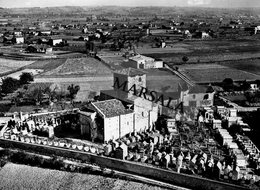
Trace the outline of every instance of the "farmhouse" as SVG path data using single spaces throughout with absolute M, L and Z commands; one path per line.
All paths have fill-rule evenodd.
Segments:
M 143 69 L 156 68 L 162 68 L 163 66 L 163 61 L 159 60 L 156 60 L 153 58 L 141 55 L 135 55 L 137 56 L 129 57 L 129 59 L 130 61 L 125 63 L 124 65 L 127 66 L 139 69 Z

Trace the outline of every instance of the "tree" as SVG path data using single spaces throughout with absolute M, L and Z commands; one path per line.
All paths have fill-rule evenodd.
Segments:
M 20 81 L 19 83 L 19 80 L 9 77 L 2 79 L 2 84 L 1 89 L 2 87 L 2 93 L 6 94 L 11 93 L 18 89 Z
M 27 84 L 33 81 L 34 79 L 32 74 L 27 72 L 25 72 L 21 74 L 20 77 L 20 84 L 22 85 Z
M 187 56 L 183 56 L 182 59 L 183 62 L 185 63 L 189 61 L 189 58 Z
M 33 100 L 35 100 L 36 104 L 41 104 L 43 99 L 44 93 L 43 95 L 43 90 L 40 88 L 36 88 L 29 94 L 29 98 Z
M 244 80 L 241 86 L 241 88 L 244 92 L 245 91 L 249 90 L 251 86 L 250 87 L 250 83 L 245 80 L 245 82 Z
M 234 90 L 234 83 L 232 78 L 225 78 L 222 83 L 223 85 L 224 90 L 226 91 L 230 91 Z
M 72 84 L 68 86 L 67 90 L 69 91 L 69 95 L 68 96 L 71 100 L 72 101 L 76 96 L 76 95 L 80 89 L 81 88 L 77 85 L 74 86 L 74 84 Z

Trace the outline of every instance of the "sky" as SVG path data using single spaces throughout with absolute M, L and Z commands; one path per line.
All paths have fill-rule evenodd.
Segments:
M 227 8 L 240 7 L 260 7 L 260 0 L 0 0 L 0 7 L 6 8 L 23 7 L 42 7 L 65 6 L 97 6 L 108 5 L 129 6 L 186 6 L 217 7 L 223 7 Z

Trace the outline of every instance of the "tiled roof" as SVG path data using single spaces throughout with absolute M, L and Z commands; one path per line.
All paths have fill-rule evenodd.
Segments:
M 97 109 L 100 112 L 106 117 L 108 118 L 117 116 L 125 114 L 131 113 L 134 111 L 125 109 L 125 108 L 121 102 L 121 101 L 114 99 L 110 99 L 112 100 L 109 100 L 97 102 L 92 103 L 92 104 L 96 110 Z
M 132 68 L 123 68 L 125 69 L 117 70 L 116 69 L 115 73 L 121 74 L 129 76 L 143 75 L 147 73 L 143 71 L 138 69 Z
M 197 85 L 196 85 L 192 87 L 189 92 L 190 94 L 203 93 L 210 93 L 211 92 L 209 88 L 209 86 Z

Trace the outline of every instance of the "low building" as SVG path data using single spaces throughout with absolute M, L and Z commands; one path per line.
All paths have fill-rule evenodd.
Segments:
M 153 58 L 141 55 L 135 55 L 137 56 L 129 57 L 129 61 L 124 63 L 124 66 L 131 67 L 139 69 L 143 69 L 158 68 L 162 68 L 163 66 L 163 61 L 161 60 L 157 60 Z
M 63 39 L 59 38 L 51 38 L 49 41 L 49 43 L 51 46 L 55 46 L 63 42 Z
M 82 113 L 81 120 L 81 125 L 85 125 L 81 129 L 82 133 L 92 137 L 95 136 L 98 140 L 103 142 L 120 138 L 132 132 L 133 132 L 134 118 L 133 111 L 129 109 L 125 109 L 124 105 L 120 101 L 115 99 L 100 101 L 91 103 L 89 109 L 93 111 L 88 113 Z M 88 134 L 90 133 L 97 133 L 95 134 Z M 96 112 L 96 114 L 93 113 Z

